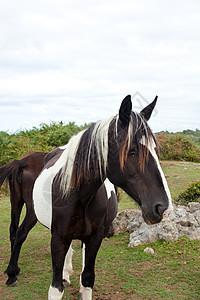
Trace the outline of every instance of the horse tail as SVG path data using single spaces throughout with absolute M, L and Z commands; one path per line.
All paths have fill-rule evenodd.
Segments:
M 22 179 L 22 172 L 25 166 L 25 163 L 22 161 L 24 160 L 13 160 L 13 161 L 4 166 L 0 167 L 0 189 L 6 179 L 11 187 L 12 183 L 16 182 L 21 185 Z

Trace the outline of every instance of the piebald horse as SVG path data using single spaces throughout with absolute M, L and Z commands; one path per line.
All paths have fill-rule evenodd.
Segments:
M 8 276 L 6 283 L 8 286 L 15 287 L 19 285 L 17 278 L 17 276 L 20 272 L 20 268 L 18 266 L 18 260 L 21 248 L 30 230 L 35 226 L 37 219 L 33 208 L 32 193 L 33 187 L 35 180 L 38 176 L 43 168 L 46 161 L 45 157 L 47 153 L 39 152 L 33 152 L 25 155 L 19 159 L 15 160 L 0 168 L 0 188 L 6 179 L 8 180 L 10 189 L 11 215 L 10 233 L 11 253 L 9 264 L 5 272 Z M 118 203 L 116 193 L 116 189 L 107 178 L 97 192 L 96 196 L 96 200 L 97 209 L 101 209 L 101 205 L 106 203 L 107 207 L 104 224 L 105 228 L 104 237 L 109 237 L 113 235 L 114 231 L 113 232 L 112 222 L 117 213 L 118 207 Z M 70 284 L 70 276 L 72 273 L 72 258 L 73 250 L 71 245 L 65 257 L 65 262 L 63 270 L 63 284 L 66 286 Z M 19 227 L 19 220 L 24 203 L 26 207 L 26 215 L 21 225 Z M 60 154 L 64 151 L 62 146 L 52 151 L 51 155 L 59 152 Z M 99 201 L 99 199 L 103 199 L 103 201 Z M 50 155 L 46 156 L 49 158 Z
M 133 112 L 132 107 L 131 96 L 127 95 L 122 102 L 118 114 L 93 124 L 87 129 L 72 137 L 62 153 L 55 151 L 47 155 L 44 169 L 36 179 L 33 190 L 33 200 L 35 213 L 39 221 L 51 230 L 51 251 L 53 271 L 53 279 L 48 292 L 48 299 L 53 300 L 62 298 L 64 291 L 62 272 L 66 254 L 73 239 L 80 239 L 84 245 L 84 264 L 80 282 L 80 293 L 83 300 L 92 300 L 92 290 L 95 279 L 94 269 L 96 256 L 105 232 L 105 219 L 107 204 L 102 198 L 96 199 L 97 192 L 106 178 L 115 185 L 120 187 L 140 205 L 144 219 L 149 224 L 154 224 L 159 222 L 168 215 L 172 208 L 172 201 L 165 177 L 159 163 L 157 152 L 157 145 L 156 140 L 147 123 L 155 106 L 157 98 L 139 113 Z M 101 208 L 96 204 L 101 202 Z

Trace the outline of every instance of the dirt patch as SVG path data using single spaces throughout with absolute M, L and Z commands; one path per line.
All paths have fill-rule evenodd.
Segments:
M 0 294 L 1 296 L 4 291 L 5 289 L 5 283 L 7 279 L 7 275 L 3 273 L 0 273 Z
M 148 299 L 135 294 L 133 290 L 129 293 L 128 294 L 123 292 L 124 291 L 117 290 L 116 285 L 108 283 L 102 287 L 103 289 L 103 291 L 101 291 L 95 287 L 94 286 L 93 293 L 93 300 L 125 300 L 129 299 L 134 300 L 141 300 Z M 69 295 L 75 297 L 72 299 L 77 299 L 79 294 L 79 291 L 77 287 L 71 285 L 68 288 L 65 292 L 66 293 Z

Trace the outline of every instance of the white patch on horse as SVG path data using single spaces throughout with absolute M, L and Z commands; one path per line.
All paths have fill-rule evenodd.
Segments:
M 85 287 L 81 284 L 81 285 L 80 289 L 81 299 L 86 300 L 92 300 L 92 288 L 86 287 Z
M 49 169 L 45 169 L 38 177 L 35 182 L 33 190 L 33 199 L 34 209 L 38 220 L 44 225 L 50 229 L 51 229 L 52 217 L 52 188 L 53 176 L 48 176 L 51 175 L 51 168 Z
M 36 180 L 34 185 L 33 192 L 33 197 L 34 209 L 37 217 L 40 222 L 44 225 L 50 229 L 51 229 L 52 217 L 52 186 L 53 180 L 56 175 L 62 167 L 63 165 L 63 161 L 62 157 L 64 156 L 65 150 L 60 157 L 54 165 L 47 169 L 43 169 L 43 170 Z
M 107 194 L 108 200 L 111 196 L 113 191 L 115 194 L 115 189 L 113 184 L 107 179 L 109 178 L 106 178 L 104 182 Z
M 70 184 L 72 173 L 75 156 L 79 143 L 84 131 L 80 131 L 77 135 L 72 137 L 67 145 L 63 146 L 64 151 L 54 165 L 50 167 L 43 170 L 38 177 L 35 182 L 33 190 L 33 197 L 34 209 L 37 217 L 40 222 L 45 226 L 51 229 L 52 217 L 52 187 L 53 181 L 55 177 L 61 169 L 64 174 L 66 184 L 64 184 L 64 188 L 68 190 Z M 62 179 L 61 184 L 62 186 Z
M 85 265 L 85 245 L 83 242 L 82 249 L 82 273 L 84 271 Z
M 71 284 L 70 277 L 72 274 L 73 273 L 72 258 L 74 250 L 73 251 L 71 244 L 66 255 L 63 269 L 63 279 L 66 280 L 68 285 L 70 285 Z
M 81 299 L 86 300 L 92 300 L 92 288 L 88 287 L 84 287 L 82 284 L 82 278 L 80 275 L 80 291 L 79 291 L 81 295 Z M 85 265 L 85 245 L 83 242 L 82 255 L 82 272 L 84 271 Z
M 172 200 L 168 185 L 164 174 L 160 165 L 160 163 L 157 154 L 155 150 L 156 146 L 154 141 L 152 137 L 150 140 L 147 144 L 146 142 L 146 138 L 143 136 L 140 141 L 140 143 L 147 147 L 153 157 L 154 158 L 161 176 L 164 188 L 166 193 L 168 197 L 169 203 L 167 210 L 165 211 L 163 215 L 163 220 L 161 221 L 165 221 L 171 212 L 173 212 L 173 207 Z
M 50 287 L 48 293 L 48 300 L 61 300 L 63 296 L 64 292 L 65 291 L 61 292 L 56 288 L 51 286 Z

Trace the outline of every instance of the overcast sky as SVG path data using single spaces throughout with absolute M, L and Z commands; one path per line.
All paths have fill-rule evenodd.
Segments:
M 137 110 L 158 95 L 158 103 L 156 111 L 149 123 L 154 132 L 162 130 L 174 131 L 200 128 L 200 0 L 194 0 L 159 0 L 103 0 L 99 1 L 91 0 L 17 0 L 0 1 L 0 130 L 11 132 L 22 129 L 28 129 L 37 126 L 43 122 L 47 123 L 51 121 L 74 121 L 78 124 L 100 120 L 117 113 L 123 98 L 128 94 L 134 95 L 133 104 Z

